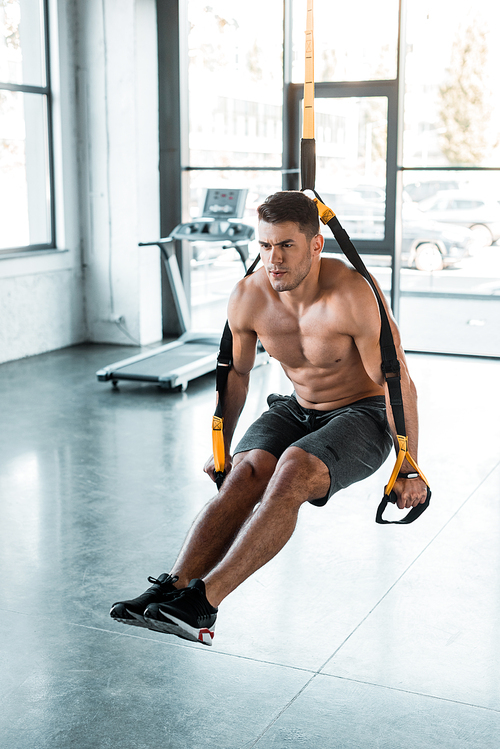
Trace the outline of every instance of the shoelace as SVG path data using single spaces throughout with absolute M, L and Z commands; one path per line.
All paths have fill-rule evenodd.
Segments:
M 159 580 L 151 576 L 147 578 L 149 582 L 155 585 L 159 585 L 160 587 L 166 584 L 172 584 L 178 581 L 178 576 L 175 576 L 167 575 L 166 579 L 162 581 Z

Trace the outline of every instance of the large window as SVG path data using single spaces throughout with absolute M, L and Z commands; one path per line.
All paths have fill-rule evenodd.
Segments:
M 205 188 L 244 188 L 248 190 L 244 221 L 255 225 L 257 205 L 270 194 L 281 189 L 282 179 L 283 22 L 283 3 L 255 0 L 250 3 L 235 3 L 230 0 L 188 0 L 188 41 L 189 139 L 186 162 L 183 166 L 188 175 L 189 187 L 189 213 L 192 218 L 198 217 Z M 228 293 L 244 272 L 238 254 L 207 243 L 192 248 L 191 275 L 192 322 L 195 328 L 221 327 L 225 321 Z M 250 249 L 250 255 L 258 251 L 255 243 Z
M 46 6 L 44 0 L 0 0 L 0 253 L 29 249 L 42 249 L 54 246 L 52 196 L 52 175 L 50 145 L 49 71 L 47 61 L 47 27 Z
M 500 22 L 500 6 L 492 0 L 478 0 L 473 4 L 464 0 L 407 0 L 403 158 L 403 228 L 413 238 L 412 263 L 401 273 L 401 324 L 406 345 L 413 349 L 500 356 L 500 136 L 500 53 L 496 31 Z
M 410 350 L 500 356 L 500 50 L 496 34 L 500 21 L 500 3 L 489 0 L 387 0 L 383 3 L 359 0 L 344 4 L 315 0 L 315 45 L 317 189 L 332 206 L 391 300 L 402 329 L 405 346 Z M 184 168 L 189 171 L 190 213 L 196 216 L 203 187 L 248 187 L 248 208 L 252 210 L 263 197 L 280 187 L 283 172 L 285 189 L 298 188 L 301 100 L 303 93 L 306 1 L 235 3 L 228 0 L 189 0 L 189 154 Z M 192 300 L 209 304 L 222 290 L 224 272 L 228 289 L 241 272 L 237 258 L 196 255 L 198 281 Z M 333 253 L 339 249 L 331 239 L 325 249 Z M 219 304 L 221 321 L 226 304 Z
M 387 156 L 387 98 L 374 96 L 368 97 L 315 98 L 316 152 L 316 185 L 319 192 L 329 206 L 333 206 L 343 226 L 352 238 L 383 239 L 385 234 L 386 184 Z
M 314 5 L 315 28 L 314 33 L 315 57 L 315 81 L 320 82 L 334 81 L 341 82 L 369 81 L 395 79 L 397 75 L 397 53 L 399 0 L 386 0 L 379 2 L 356 0 L 346 3 L 331 2 L 331 0 L 315 0 Z M 302 83 L 304 79 L 304 33 L 306 13 L 306 2 L 302 0 L 293 0 L 293 37 L 294 45 L 293 62 L 293 82 Z

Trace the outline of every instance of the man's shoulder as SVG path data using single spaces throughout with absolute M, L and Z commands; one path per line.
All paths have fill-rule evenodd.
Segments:
M 232 291 L 231 297 L 240 301 L 241 302 L 245 301 L 250 302 L 254 298 L 256 294 L 262 294 L 266 289 L 268 285 L 267 281 L 267 277 L 263 268 L 259 268 L 250 275 L 242 278 L 237 282 Z
M 357 270 L 340 259 L 329 257 L 322 257 L 322 270 L 321 272 L 322 282 L 325 283 L 335 291 L 342 295 L 349 294 L 362 295 L 366 292 L 370 293 L 370 287 L 367 281 Z
M 346 330 L 353 332 L 361 328 L 367 329 L 372 321 L 375 326 L 379 325 L 379 311 L 376 297 L 367 279 L 351 266 L 335 258 L 324 258 L 325 264 L 324 270 L 325 274 L 322 283 L 328 303 L 336 310 L 336 319 L 341 320 Z
M 262 268 L 257 270 L 249 276 L 244 277 L 237 282 L 231 293 L 229 302 L 228 311 L 229 316 L 232 322 L 242 327 L 247 327 L 253 323 L 253 314 L 255 310 L 261 308 L 264 302 L 266 281 L 265 271 Z

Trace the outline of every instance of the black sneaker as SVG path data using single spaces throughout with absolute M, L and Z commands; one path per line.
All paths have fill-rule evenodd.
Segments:
M 168 601 L 150 604 L 144 612 L 144 618 L 150 628 L 163 632 L 176 635 L 185 639 L 203 643 L 210 646 L 214 636 L 215 622 L 218 609 L 211 606 L 206 597 L 204 582 L 200 579 L 192 579 L 189 585 Z
M 163 572 L 158 579 L 152 577 L 148 577 L 148 581 L 154 584 L 137 598 L 125 601 L 114 603 L 110 611 L 110 616 L 114 619 L 123 623 L 147 628 L 148 624 L 145 622 L 143 614 L 149 604 L 162 602 L 168 599 L 171 595 L 179 592 L 173 585 L 179 579 Z

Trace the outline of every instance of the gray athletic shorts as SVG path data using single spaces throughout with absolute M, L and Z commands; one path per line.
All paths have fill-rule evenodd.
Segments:
M 271 394 L 267 400 L 269 408 L 247 431 L 234 450 L 234 454 L 256 449 L 265 450 L 279 459 L 286 449 L 291 446 L 298 447 L 320 459 L 328 467 L 331 482 L 328 494 L 321 499 L 310 501 L 317 506 L 323 506 L 334 493 L 373 474 L 386 460 L 394 443 L 387 422 L 384 396 L 369 397 L 331 411 L 324 411 L 303 408 L 294 397 Z

